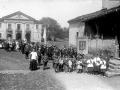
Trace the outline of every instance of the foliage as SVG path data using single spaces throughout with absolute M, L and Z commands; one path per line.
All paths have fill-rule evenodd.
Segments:
M 47 33 L 47 40 L 52 41 L 52 40 L 56 40 L 56 38 L 58 38 L 63 39 L 68 38 L 69 32 L 68 28 L 64 27 L 64 28 L 61 27 L 57 21 L 51 18 L 47 17 L 43 17 L 40 21 L 42 24 L 43 30 L 42 30 L 43 32 L 45 27 L 46 27 Z M 43 36 L 43 33 L 42 34 Z

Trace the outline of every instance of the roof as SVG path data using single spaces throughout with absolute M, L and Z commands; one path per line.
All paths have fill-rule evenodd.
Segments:
M 35 19 L 19 11 L 16 12 L 6 16 L 2 17 L 2 19 L 7 19 L 11 17 L 19 14 L 24 16 L 30 19 L 31 20 L 35 20 Z
M 0 18 L 0 22 L 3 22 L 3 20 L 4 19 Z
M 34 23 L 37 24 L 42 24 L 40 21 L 36 20 L 34 20 Z
M 88 14 L 77 17 L 68 21 L 68 23 L 76 22 L 79 21 L 83 22 L 93 19 L 103 16 L 109 14 L 113 12 L 115 12 L 119 10 L 120 10 L 120 6 L 116 7 L 110 9 L 106 9 L 106 8 L 95 12 L 93 13 Z

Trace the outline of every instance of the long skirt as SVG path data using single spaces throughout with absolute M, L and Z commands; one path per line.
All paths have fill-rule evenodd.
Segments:
M 89 72 L 93 72 L 93 67 L 87 67 L 87 71 Z
M 69 65 L 64 64 L 64 71 L 67 72 L 68 72 L 69 67 L 67 66 Z
M 31 60 L 30 63 L 30 70 L 37 70 L 37 61 L 35 60 Z
M 106 69 L 100 69 L 100 72 L 106 72 Z
M 94 70 L 95 72 L 99 72 L 100 68 L 100 66 L 94 66 Z

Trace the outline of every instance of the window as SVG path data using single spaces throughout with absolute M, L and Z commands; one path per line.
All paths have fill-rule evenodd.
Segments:
M 17 24 L 17 30 L 20 30 L 21 26 L 20 24 Z
M 26 24 L 26 29 L 29 29 L 30 28 L 30 24 Z
M 85 50 L 86 48 L 86 41 L 79 41 L 79 50 Z
M 2 23 L 0 23 L 0 29 L 2 27 Z
M 8 28 L 11 29 L 11 24 L 8 24 Z
M 77 36 L 76 34 L 77 38 L 79 36 L 79 32 L 76 32 Z
M 2 38 L 2 34 L 0 32 L 0 38 Z
M 38 29 L 38 25 L 36 25 L 36 29 Z

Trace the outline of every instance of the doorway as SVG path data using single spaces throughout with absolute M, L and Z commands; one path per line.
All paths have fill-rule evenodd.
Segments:
M 25 38 L 26 36 L 27 42 L 30 42 L 30 33 L 26 33 Z
M 17 33 L 16 36 L 16 40 L 21 40 L 21 33 Z
M 7 38 L 12 38 L 12 34 L 7 34 Z

